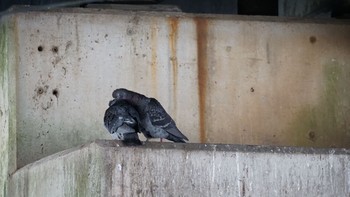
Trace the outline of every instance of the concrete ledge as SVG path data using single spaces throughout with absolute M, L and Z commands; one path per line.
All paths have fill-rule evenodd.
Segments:
M 9 196 L 258 196 L 347 196 L 350 192 L 350 149 L 322 149 L 260 146 L 195 144 L 149 143 L 139 147 L 124 147 L 116 141 L 99 141 L 55 154 L 28 165 L 18 170 L 10 177 L 9 190 Z

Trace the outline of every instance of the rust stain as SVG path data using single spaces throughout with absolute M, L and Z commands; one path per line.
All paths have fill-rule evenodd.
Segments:
M 158 34 L 157 24 L 155 23 L 154 23 L 151 28 L 151 83 L 152 91 L 154 96 L 157 97 L 157 52 L 158 44 L 157 40 Z
M 170 57 L 170 61 L 172 66 L 172 70 L 173 90 L 173 101 L 172 103 L 173 111 L 176 117 L 177 101 L 177 95 L 176 93 L 177 89 L 178 71 L 177 52 L 177 48 L 176 43 L 177 45 L 178 29 L 178 18 L 173 17 L 168 20 L 168 21 L 170 29 L 169 34 L 169 43 L 171 56 Z
M 197 51 L 198 73 L 198 79 L 199 105 L 199 109 L 200 115 L 199 113 L 200 133 L 200 142 L 204 144 L 207 140 L 206 131 L 206 105 L 207 87 L 208 73 L 207 69 L 208 65 L 207 58 L 207 54 L 208 32 L 208 22 L 206 19 L 202 18 L 195 18 L 196 27 L 197 35 Z

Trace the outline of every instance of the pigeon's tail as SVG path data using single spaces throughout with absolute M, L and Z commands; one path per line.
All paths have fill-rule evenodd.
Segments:
M 181 132 L 175 125 L 173 127 L 166 130 L 170 135 L 172 135 L 177 138 L 186 140 L 187 142 L 188 140 L 188 138 L 183 134 Z
M 166 139 L 177 143 L 187 143 L 183 140 L 185 139 L 182 139 L 171 134 L 169 134 L 167 138 L 166 136 Z

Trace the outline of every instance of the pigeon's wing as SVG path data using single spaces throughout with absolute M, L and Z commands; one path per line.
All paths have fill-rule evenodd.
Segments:
M 186 143 L 182 138 L 176 137 L 169 133 L 169 135 L 165 138 L 167 139 L 174 142 L 182 143 Z
M 128 111 L 129 115 L 133 118 L 137 120 L 137 122 L 140 122 L 140 119 L 139 114 L 136 109 L 132 106 L 129 106 Z
M 151 122 L 153 126 L 159 127 L 163 129 L 176 137 L 188 140 L 186 136 L 185 137 L 177 127 L 173 119 L 169 116 L 165 110 L 157 100 L 153 98 L 150 98 L 150 100 L 148 104 L 148 114 Z

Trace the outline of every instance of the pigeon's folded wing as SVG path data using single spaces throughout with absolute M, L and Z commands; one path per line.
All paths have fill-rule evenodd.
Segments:
M 182 134 L 176 126 L 176 125 L 173 119 L 169 116 L 165 110 L 157 100 L 153 98 L 150 98 L 150 100 L 148 104 L 148 114 L 151 122 L 153 126 L 159 127 L 165 130 L 169 133 L 177 137 L 188 140 L 187 137 Z
M 131 107 L 129 107 L 128 112 L 128 113 L 132 118 L 136 119 L 137 122 L 140 122 L 140 118 L 139 114 L 136 110 L 135 108 Z

